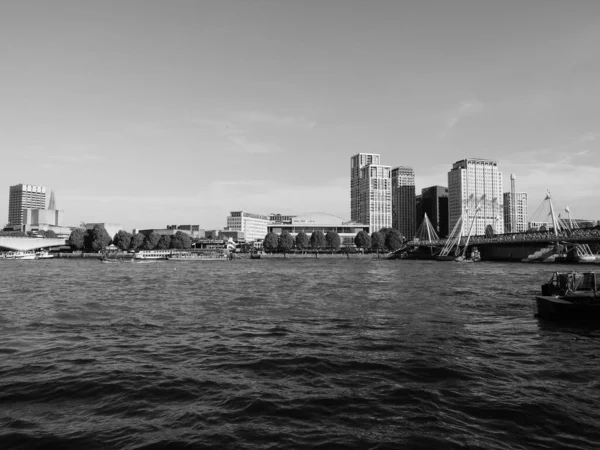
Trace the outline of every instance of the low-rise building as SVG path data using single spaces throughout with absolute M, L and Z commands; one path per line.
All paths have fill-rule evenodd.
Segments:
M 355 237 L 361 230 L 370 233 L 370 229 L 369 225 L 352 222 L 346 222 L 342 219 L 334 215 L 323 213 L 309 213 L 292 218 L 291 223 L 272 223 L 267 226 L 268 232 L 272 232 L 278 235 L 285 231 L 290 233 L 294 238 L 299 232 L 304 232 L 309 236 L 315 231 L 320 231 L 326 234 L 331 231 L 339 234 L 342 246 L 353 246 Z
M 263 239 L 267 233 L 267 227 L 270 222 L 269 216 L 241 211 L 232 211 L 227 218 L 227 226 L 224 231 L 240 231 L 245 233 L 245 239 L 248 241 L 253 241 L 259 239 Z

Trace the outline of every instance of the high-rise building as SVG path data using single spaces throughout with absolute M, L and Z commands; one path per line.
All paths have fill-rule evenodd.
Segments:
M 30 208 L 31 209 L 46 209 L 46 188 L 39 186 L 20 184 L 9 187 L 8 227 L 22 227 L 24 223 L 23 218 L 23 210 Z
M 267 233 L 267 225 L 270 223 L 269 216 L 265 215 L 250 213 L 242 211 L 232 211 L 227 218 L 227 226 L 225 231 L 239 231 L 244 232 L 246 241 L 252 241 L 264 239 Z
M 392 227 L 398 230 L 405 238 L 409 240 L 413 239 L 416 229 L 415 176 L 413 168 L 409 167 L 400 166 L 392 169 Z
M 378 231 L 382 228 L 390 228 L 392 223 L 391 178 L 391 166 L 380 165 L 380 155 L 361 153 L 351 157 L 351 220 L 363 224 L 369 225 L 371 232 Z
M 502 176 L 495 161 L 476 158 L 471 158 L 455 162 L 448 175 L 449 228 L 452 229 L 462 215 L 463 219 L 463 229 L 465 234 L 471 230 L 471 235 L 484 235 L 486 227 L 490 225 L 496 234 L 500 234 L 504 232 Z
M 49 201 L 47 210 L 56 210 L 56 208 L 55 193 L 53 189 L 51 192 Z
M 528 198 L 527 193 L 521 192 L 516 192 L 516 175 L 511 172 L 511 191 L 503 193 L 504 205 L 504 231 L 507 233 L 519 233 L 527 231 L 528 227 L 527 219 L 528 217 Z
M 422 222 L 424 218 L 423 201 L 422 194 L 420 194 L 415 196 L 416 219 L 416 226 L 418 230 L 418 228 Z
M 429 219 L 434 229 L 440 237 L 446 237 L 448 234 L 448 188 L 441 186 L 432 186 L 422 189 L 421 197 L 421 214 L 418 221 L 419 225 L 422 220 L 425 213 L 427 213 Z
M 360 199 L 360 193 L 362 173 L 362 169 L 372 164 L 376 165 L 380 165 L 380 155 L 378 154 L 359 153 L 351 157 L 351 176 L 350 180 L 351 190 L 351 220 L 353 221 L 360 222 L 359 218 L 365 216 L 364 209 L 365 205 L 361 204 Z

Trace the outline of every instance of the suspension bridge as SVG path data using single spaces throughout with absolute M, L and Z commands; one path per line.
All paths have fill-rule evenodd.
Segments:
M 426 214 L 416 233 L 415 238 L 393 253 L 397 256 L 412 254 L 418 258 L 437 257 L 435 259 L 464 257 L 468 249 L 476 247 L 483 259 L 527 260 L 531 261 L 561 258 L 583 262 L 600 262 L 600 258 L 594 252 L 600 241 L 600 227 L 592 228 L 580 228 L 577 220 L 573 219 L 569 206 L 564 209 L 565 216 L 555 210 L 550 193 L 548 193 L 532 217 L 533 221 L 544 225 L 540 229 L 519 233 L 499 234 L 495 233 L 492 226 L 488 226 L 484 236 L 472 235 L 473 225 L 476 219 L 480 204 L 475 205 L 475 210 L 471 220 L 467 219 L 469 215 L 467 209 L 460 217 L 447 238 L 440 238 L 433 227 Z

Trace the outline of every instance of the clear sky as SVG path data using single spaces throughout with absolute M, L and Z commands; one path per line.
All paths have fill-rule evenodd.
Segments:
M 383 164 L 413 166 L 418 190 L 434 184 L 445 185 L 452 163 L 465 157 L 497 159 L 508 192 L 510 172 L 517 173 L 517 190 L 529 192 L 529 210 L 533 214 L 549 188 L 559 209 L 568 204 L 576 217 L 600 220 L 600 1 L 493 1 L 366 1 L 341 0 L 253 1 L 152 1 L 20 0 L 0 3 L 0 180 L 0 223 L 7 220 L 9 186 L 17 183 L 34 184 L 54 189 L 58 208 L 64 210 L 69 226 L 81 222 L 119 222 L 128 229 L 192 223 L 208 229 L 224 227 L 228 211 L 299 213 L 322 211 L 349 219 L 350 156 L 359 152 L 381 153 Z

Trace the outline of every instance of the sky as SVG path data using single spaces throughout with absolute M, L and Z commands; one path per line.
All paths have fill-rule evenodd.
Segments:
M 447 185 L 447 174 L 453 163 L 468 156 L 497 160 L 507 192 L 511 171 L 517 175 L 517 191 L 528 192 L 530 219 L 549 189 L 558 211 L 568 205 L 576 218 L 600 219 L 600 2 L 545 0 L 499 1 L 472 0 L 404 1 L 351 0 L 245 1 L 153 1 L 22 0 L 0 3 L 0 190 L 0 226 L 8 220 L 8 187 L 19 183 L 39 185 L 55 190 L 57 208 L 65 211 L 66 226 L 87 222 L 116 222 L 127 228 L 161 228 L 169 224 L 197 224 L 206 229 L 224 228 L 229 211 L 296 214 L 323 211 L 350 220 L 350 157 L 358 152 L 379 153 L 383 164 L 412 166 L 415 170 L 417 191 L 430 185 Z

